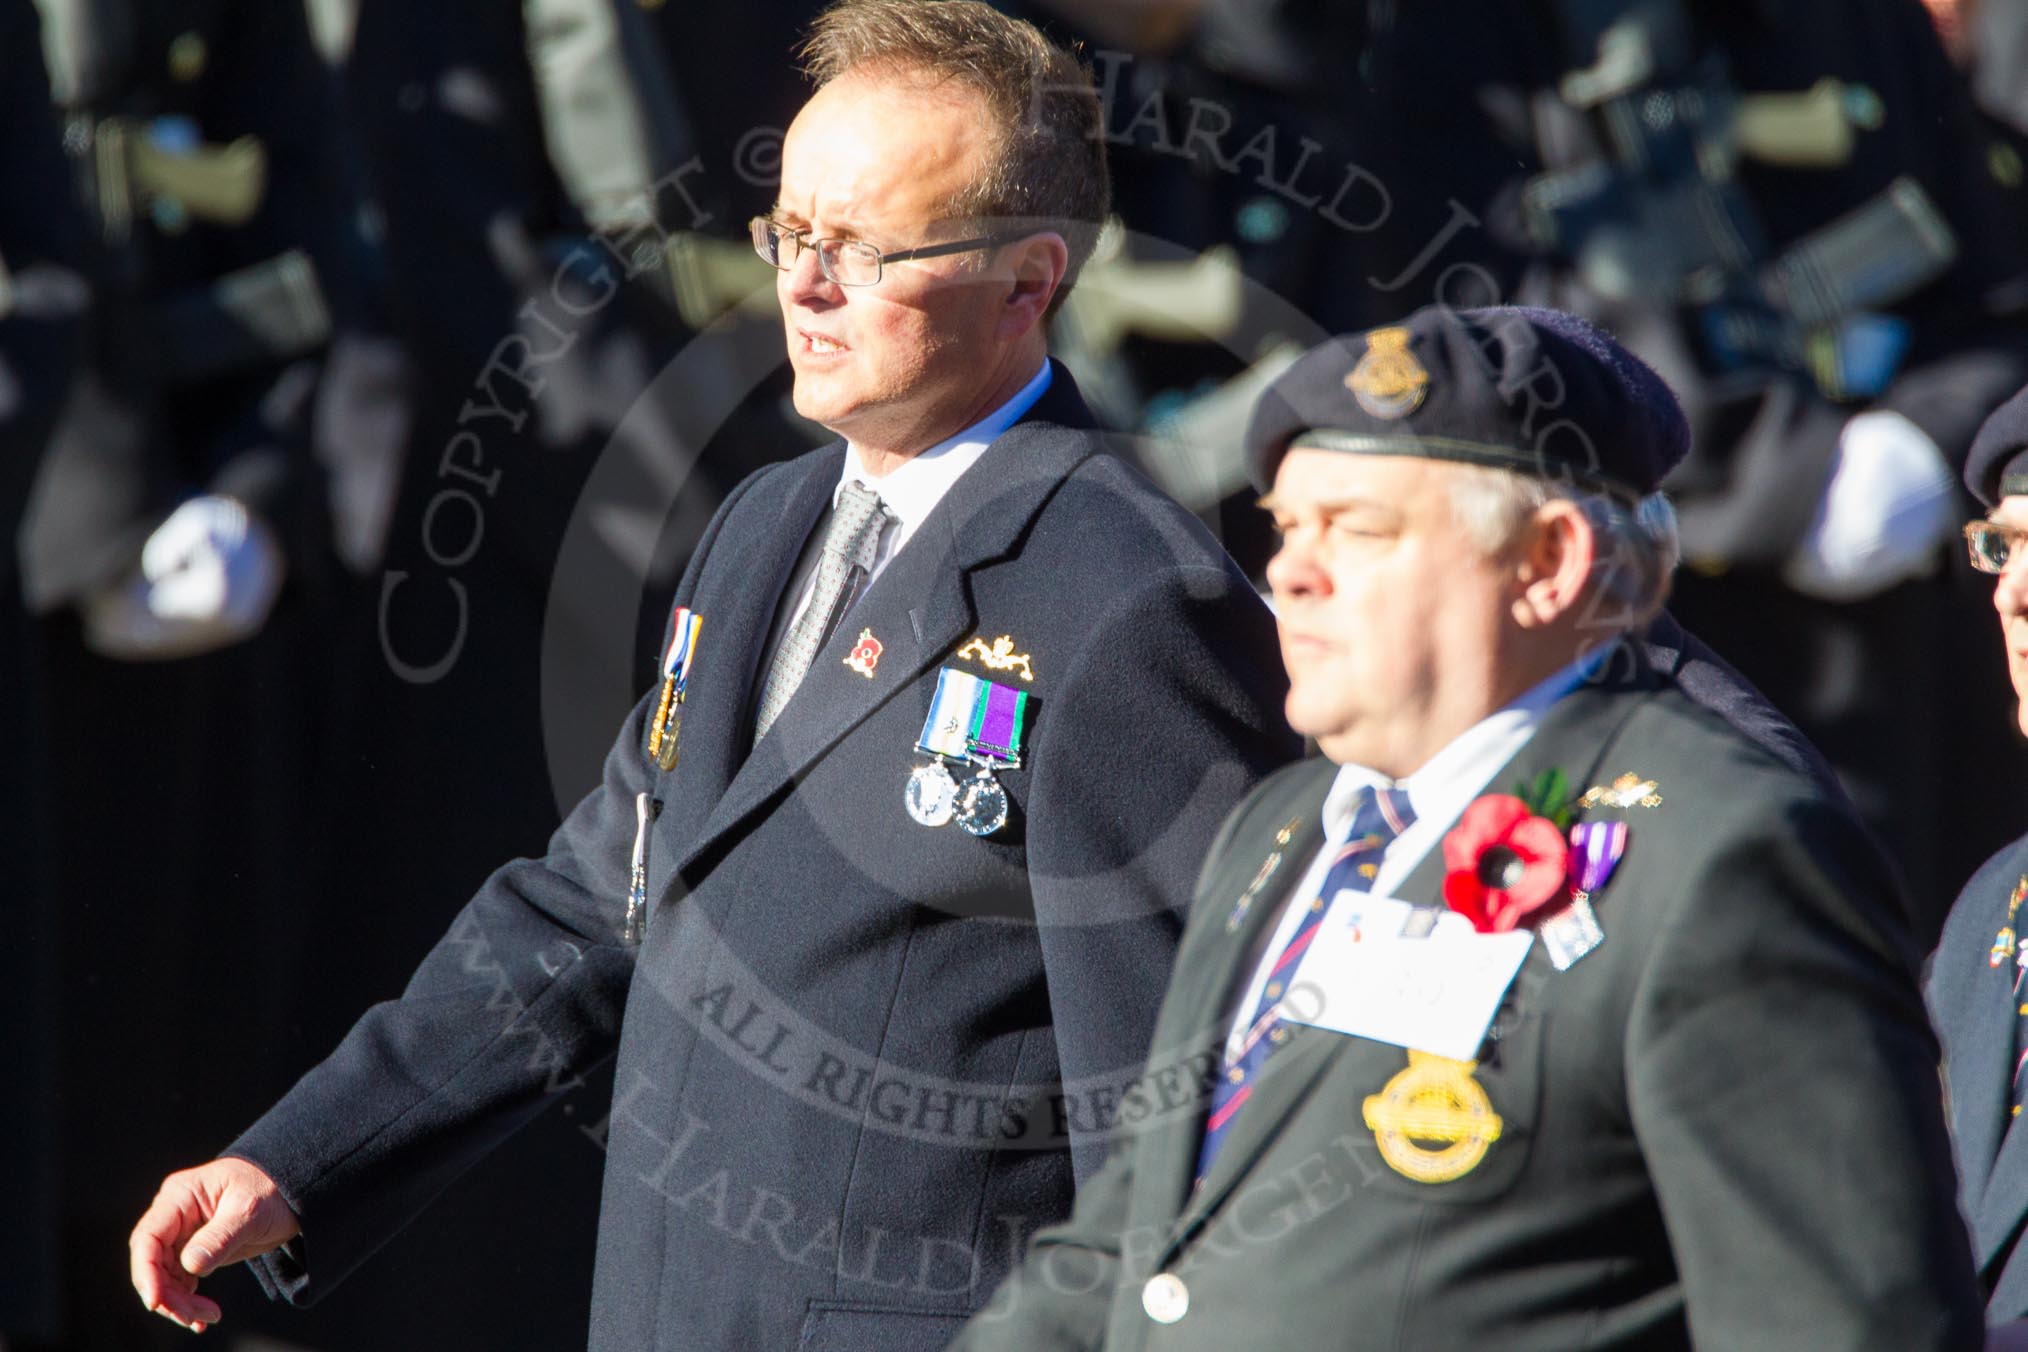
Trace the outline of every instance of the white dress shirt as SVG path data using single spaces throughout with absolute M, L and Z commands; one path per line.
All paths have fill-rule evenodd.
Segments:
M 1399 784 L 1364 766 L 1345 763 L 1338 772 L 1320 810 L 1326 839 L 1297 886 L 1287 895 L 1279 920 L 1266 944 L 1257 952 L 1253 974 L 1232 1014 L 1228 1046 L 1237 1046 L 1251 1025 L 1275 959 L 1295 935 L 1338 852 L 1349 839 L 1360 791 L 1367 786 L 1405 788 L 1416 819 L 1385 847 L 1369 892 L 1386 897 L 1417 867 L 1506 763 L 1529 741 L 1547 710 L 1582 682 L 1598 662 L 1591 655 L 1558 672 L 1459 735 Z M 1400 898 L 1413 903 L 1426 904 L 1441 898 Z
M 873 566 L 848 605 L 846 613 L 899 552 L 959 478 L 983 455 L 990 443 L 1020 420 L 1049 388 L 1053 373 L 1046 358 L 1040 370 L 1020 391 L 980 421 L 911 458 L 883 477 L 866 472 L 858 448 L 849 442 L 831 505 L 834 512 L 845 485 L 856 482 L 876 492 L 895 519 L 882 533 Z M 780 608 L 758 671 L 768 673 L 781 642 L 809 606 L 815 587 L 816 566 L 828 515 L 812 533 L 784 596 L 795 598 L 793 605 Z M 756 699 L 765 679 L 756 682 Z

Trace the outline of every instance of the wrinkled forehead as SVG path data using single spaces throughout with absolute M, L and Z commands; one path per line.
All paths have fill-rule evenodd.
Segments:
M 1411 513 L 1432 502 L 1446 503 L 1451 480 L 1467 468 L 1447 462 L 1396 454 L 1371 454 L 1298 446 L 1285 454 L 1264 504 L 1285 512 L 1332 511 L 1352 505 Z

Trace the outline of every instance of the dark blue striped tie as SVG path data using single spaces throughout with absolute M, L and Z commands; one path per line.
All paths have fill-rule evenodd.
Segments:
M 1288 1036 L 1278 1012 L 1288 981 L 1324 919 L 1329 902 L 1342 890 L 1368 891 L 1386 847 L 1415 820 L 1406 790 L 1362 788 L 1346 843 L 1339 850 L 1317 894 L 1309 900 L 1303 920 L 1275 960 L 1246 1033 L 1236 1045 L 1228 1047 L 1221 1077 L 1214 1090 L 1202 1137 L 1196 1177 L 1201 1184 L 1241 1108 L 1250 1097 L 1261 1067 Z

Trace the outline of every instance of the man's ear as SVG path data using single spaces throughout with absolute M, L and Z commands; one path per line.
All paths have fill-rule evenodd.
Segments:
M 1005 246 L 1010 278 L 998 327 L 999 336 L 1008 342 L 1018 341 L 1043 322 L 1051 301 L 1062 284 L 1068 269 L 1068 246 L 1063 237 L 1054 231 L 1042 231 Z
M 1564 499 L 1554 499 L 1537 510 L 1525 530 L 1516 566 L 1520 591 L 1513 604 L 1514 620 L 1526 629 L 1548 628 L 1578 606 L 1597 557 L 1597 535 L 1589 518 L 1577 503 Z

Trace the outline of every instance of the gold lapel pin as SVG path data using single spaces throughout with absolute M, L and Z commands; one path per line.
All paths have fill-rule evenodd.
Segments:
M 1605 806 L 1623 809 L 1660 806 L 1663 800 L 1656 781 L 1642 779 L 1632 772 L 1617 776 L 1610 786 L 1594 786 L 1578 799 L 1578 806 L 1586 808 Z
M 1015 644 L 1010 635 L 1000 635 L 989 645 L 977 635 L 956 651 L 955 656 L 959 658 L 974 658 L 990 669 L 998 671 L 1018 671 L 1024 681 L 1032 681 L 1034 677 L 1030 655 L 1014 653 Z

